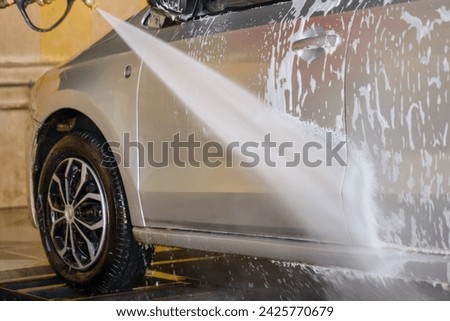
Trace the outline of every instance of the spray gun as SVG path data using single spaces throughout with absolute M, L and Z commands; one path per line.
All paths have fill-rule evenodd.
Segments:
M 39 32 L 48 32 L 54 29 L 62 23 L 65 19 L 69 13 L 73 5 L 75 0 L 66 0 L 66 6 L 64 10 L 59 13 L 61 14 L 57 16 L 54 21 L 50 26 L 46 27 L 39 27 L 31 18 L 29 12 L 29 6 L 34 3 L 36 3 L 41 6 L 51 6 L 57 0 L 0 0 L 0 9 L 2 9 L 10 6 L 16 4 L 24 19 L 28 26 L 32 29 Z M 82 0 L 84 4 L 92 10 L 96 8 L 96 4 L 95 0 Z

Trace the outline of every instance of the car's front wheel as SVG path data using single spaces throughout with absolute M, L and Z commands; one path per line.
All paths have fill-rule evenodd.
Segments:
M 150 254 L 134 241 L 125 194 L 119 171 L 115 165 L 114 160 L 103 140 L 96 135 L 88 132 L 77 132 L 66 135 L 55 144 L 48 155 L 43 166 L 38 187 L 38 193 L 41 205 L 38 211 L 38 217 L 41 236 L 49 261 L 55 272 L 66 280 L 71 286 L 80 291 L 97 292 L 109 292 L 133 287 L 143 278 Z

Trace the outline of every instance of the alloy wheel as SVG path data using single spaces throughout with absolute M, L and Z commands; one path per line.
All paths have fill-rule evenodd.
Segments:
M 59 163 L 54 172 L 50 181 L 48 190 L 47 201 L 50 208 L 50 216 L 49 220 L 50 234 L 53 244 L 58 254 L 64 262 L 72 268 L 79 270 L 89 269 L 98 259 L 104 246 L 107 226 L 107 202 L 100 179 L 91 166 L 81 159 L 75 158 L 68 158 Z

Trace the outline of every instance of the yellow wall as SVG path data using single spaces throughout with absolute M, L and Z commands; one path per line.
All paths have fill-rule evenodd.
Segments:
M 81 0 L 77 0 L 69 16 L 55 31 L 40 35 L 41 56 L 44 61 L 57 61 L 67 59 L 85 48 L 103 35 L 111 29 L 96 11 L 92 11 L 83 4 Z M 126 19 L 134 13 L 143 8 L 146 4 L 146 0 L 97 0 L 97 3 L 100 8 L 122 19 Z M 47 20 L 52 19 L 51 14 L 45 9 L 41 9 L 41 15 L 42 23 L 46 23 Z M 61 0 L 57 0 L 56 5 L 65 7 L 65 1 Z
M 58 62 L 66 59 L 81 51 L 97 40 L 111 29 L 98 13 L 92 11 L 83 4 L 81 0 L 76 0 L 73 8 L 67 19 L 56 30 L 43 34 L 34 32 L 27 27 L 19 12 L 15 6 L 0 10 L 0 29 L 2 33 L 0 40 L 0 64 L 14 62 L 39 63 Z M 146 4 L 146 0 L 97 0 L 99 7 L 121 19 L 125 19 L 142 9 Z M 32 18 L 43 23 L 51 19 L 48 10 L 41 9 L 38 5 L 30 5 Z M 54 5 L 62 6 L 65 0 L 55 0 Z
M 54 31 L 44 34 L 35 32 L 27 27 L 16 7 L 12 7 L 0 10 L 0 29 L 2 33 L 0 40 L 0 208 L 22 207 L 27 205 L 25 182 L 25 136 L 30 90 L 30 85 L 43 73 L 55 64 L 72 56 L 86 48 L 95 41 L 99 39 L 111 29 L 97 12 L 93 12 L 83 4 L 81 0 L 76 0 L 72 11 L 67 19 Z M 122 19 L 126 19 L 146 5 L 146 0 L 97 0 L 100 8 Z M 51 19 L 51 12 L 36 5 L 30 6 L 32 18 L 43 24 Z M 54 5 L 61 6 L 66 0 L 55 0 Z

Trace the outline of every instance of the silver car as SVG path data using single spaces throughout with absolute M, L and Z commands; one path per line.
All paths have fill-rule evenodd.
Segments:
M 124 24 L 115 24 L 119 35 L 113 31 L 80 55 L 44 75 L 33 88 L 29 137 L 29 186 L 32 220 L 41 233 L 43 245 L 54 270 L 79 291 L 106 292 L 133 287 L 143 277 L 155 244 L 316 264 L 372 267 L 387 261 L 408 276 L 449 281 L 450 229 L 450 149 L 449 132 L 450 108 L 450 5 L 447 0 L 306 0 L 284 1 L 250 0 L 149 0 L 149 6 Z M 436 263 L 433 270 L 410 268 L 409 262 Z M 301 142 L 300 153 L 291 152 L 294 144 Z

